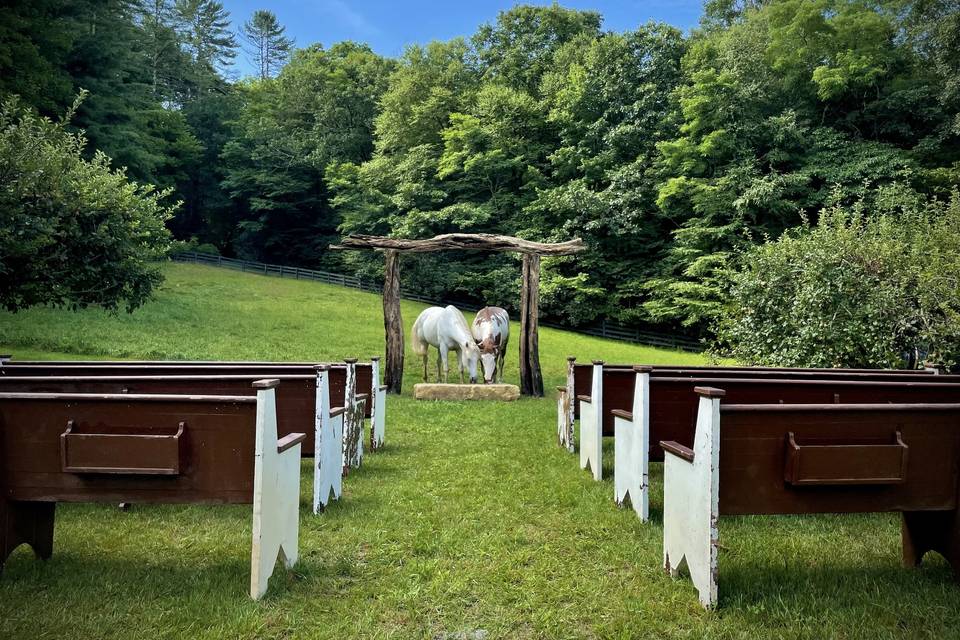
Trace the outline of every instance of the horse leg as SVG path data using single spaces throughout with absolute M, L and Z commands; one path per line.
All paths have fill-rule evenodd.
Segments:
M 438 347 L 436 362 L 437 376 L 437 382 L 441 382 L 442 380 L 441 356 L 440 348 Z
M 427 349 L 422 356 L 423 372 L 423 382 L 428 382 L 428 356 L 429 352 Z
M 439 349 L 440 359 L 442 363 L 442 382 L 447 384 L 448 378 L 448 371 L 449 367 L 448 362 L 448 350 L 445 345 L 441 345 Z

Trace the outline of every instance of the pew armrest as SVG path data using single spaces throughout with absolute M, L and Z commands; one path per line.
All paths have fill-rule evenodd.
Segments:
M 306 437 L 306 433 L 291 433 L 277 441 L 277 453 L 282 453 L 304 441 Z
M 577 395 L 578 400 L 583 402 L 592 403 L 592 397 L 589 395 Z
M 615 409 L 611 411 L 613 415 L 632 422 L 633 420 L 633 416 L 632 412 L 627 411 L 618 409 Z
M 342 415 L 345 411 L 345 407 L 341 406 L 339 407 L 334 407 L 330 409 L 330 418 L 336 417 Z
M 690 463 L 694 463 L 694 452 L 693 450 L 674 441 L 661 441 L 660 445 L 665 452 L 672 454 Z

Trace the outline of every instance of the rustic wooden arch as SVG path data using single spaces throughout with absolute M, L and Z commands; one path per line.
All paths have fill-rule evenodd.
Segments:
M 383 300 L 386 349 L 385 383 L 391 393 L 401 393 L 404 353 L 404 335 L 400 305 L 400 254 L 430 252 L 449 250 L 473 250 L 520 253 L 523 257 L 521 297 L 520 374 L 521 394 L 539 397 L 544 395 L 538 348 L 538 318 L 540 262 L 541 256 L 554 256 L 571 255 L 584 250 L 585 246 L 580 238 L 562 243 L 541 243 L 503 235 L 454 233 L 440 235 L 427 239 L 402 239 L 358 234 L 344 237 L 339 245 L 330 245 L 333 250 L 356 249 L 384 250 L 386 264 Z

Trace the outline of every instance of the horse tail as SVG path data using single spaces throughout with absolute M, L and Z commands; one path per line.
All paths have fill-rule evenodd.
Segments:
M 428 343 L 421 338 L 419 333 L 421 317 L 418 317 L 411 329 L 411 345 L 415 354 L 422 357 L 428 353 Z

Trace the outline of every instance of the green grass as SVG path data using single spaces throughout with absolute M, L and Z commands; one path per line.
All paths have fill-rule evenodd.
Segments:
M 249 507 L 136 507 L 126 514 L 108 505 L 60 505 L 53 560 L 39 563 L 25 547 L 15 551 L 0 582 L 0 638 L 433 638 L 484 628 L 489 638 L 786 637 L 824 638 L 949 637 L 960 636 L 960 592 L 944 562 L 934 558 L 919 572 L 899 568 L 899 525 L 896 515 L 725 518 L 721 521 L 720 610 L 703 612 L 688 580 L 672 580 L 661 572 L 661 465 L 654 465 L 653 522 L 642 526 L 631 510 L 614 507 L 612 480 L 597 483 L 554 443 L 555 403 L 551 398 L 506 404 L 416 402 L 405 396 L 388 400 L 387 449 L 365 459 L 363 468 L 346 479 L 344 499 L 318 518 L 308 514 L 309 464 L 304 464 L 300 562 L 293 573 L 277 572 L 265 601 L 246 599 L 251 519 Z M 344 289 L 174 264 L 156 300 L 131 316 L 39 310 L 0 316 L 0 351 L 26 357 L 66 357 L 324 359 L 371 355 L 383 351 L 379 297 Z M 543 330 L 540 350 L 548 389 L 561 382 L 565 355 L 614 361 L 694 363 L 700 357 Z M 408 353 L 405 389 L 408 394 L 418 375 L 418 363 Z M 421 306 L 409 304 L 403 310 L 408 327 Z

